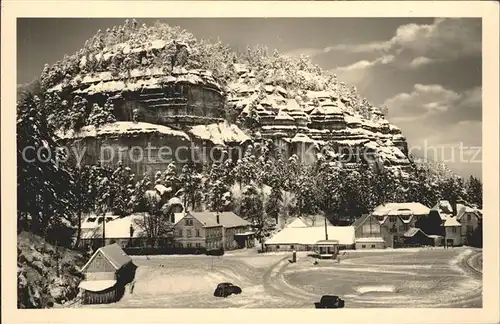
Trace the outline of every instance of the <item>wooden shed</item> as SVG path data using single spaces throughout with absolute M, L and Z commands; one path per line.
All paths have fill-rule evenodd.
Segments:
M 430 237 L 421 230 L 421 229 L 411 227 L 408 231 L 404 233 L 403 238 L 404 236 L 404 244 L 408 246 L 434 246 L 435 244 L 434 238 Z
M 98 304 L 116 302 L 122 297 L 125 290 L 125 285 L 129 283 L 134 279 L 136 267 L 133 263 L 131 258 L 116 244 L 111 244 L 100 248 L 96 251 L 82 269 L 82 271 L 85 275 L 85 280 L 80 283 L 79 287 L 83 292 L 83 304 Z

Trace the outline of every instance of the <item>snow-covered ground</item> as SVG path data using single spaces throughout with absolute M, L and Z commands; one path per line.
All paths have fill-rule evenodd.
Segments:
M 322 260 L 316 266 L 306 252 L 297 252 L 298 263 L 290 264 L 291 252 L 257 254 L 255 250 L 232 251 L 223 256 L 166 256 L 132 257 L 138 266 L 133 293 L 128 290 L 122 300 L 116 304 L 82 307 L 112 307 L 183 308 L 310 308 L 324 294 L 336 294 L 346 299 L 346 307 L 481 307 L 482 282 L 480 273 L 469 268 L 468 264 L 479 252 L 470 248 L 440 249 L 423 249 L 348 251 L 340 261 Z M 241 287 L 244 293 L 226 298 L 213 297 L 213 291 L 219 282 L 230 282 Z

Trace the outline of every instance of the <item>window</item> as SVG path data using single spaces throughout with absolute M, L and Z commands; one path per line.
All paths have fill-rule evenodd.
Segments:
M 185 225 L 188 226 L 193 226 L 193 219 L 186 219 L 185 221 Z
M 393 223 L 397 221 L 397 217 L 395 216 L 390 216 L 389 219 L 389 221 Z
M 277 244 L 276 249 L 279 249 L 281 247 L 278 245 Z
M 471 214 L 467 215 L 467 221 L 471 221 L 471 215 L 469 215 Z
M 394 226 L 390 228 L 390 232 L 393 233 L 397 232 L 397 228 Z
M 198 248 L 202 247 L 201 246 L 201 243 L 197 243 L 194 245 Z
M 201 230 L 197 229 L 195 231 L 196 235 L 195 233 L 196 237 L 200 237 L 200 231 Z
M 371 248 L 375 248 L 376 246 L 377 245 L 373 244 L 372 243 Z
M 94 217 L 89 217 L 87 220 L 87 222 L 95 222 L 96 220 L 96 218 Z
M 467 231 L 469 232 L 473 232 L 473 226 L 471 225 L 467 225 Z
M 183 236 L 183 231 L 184 230 L 180 229 L 178 231 L 178 236 L 182 236 L 181 237 Z
M 405 231 L 407 231 L 409 227 L 409 225 L 408 224 L 404 224 L 403 227 Z
M 192 232 L 191 229 L 187 229 L 186 231 L 186 235 L 187 237 L 191 237 L 192 236 Z
M 373 223 L 370 223 L 363 225 L 363 233 L 380 233 L 380 224 Z
M 294 249 L 294 245 L 291 245 L 290 248 L 293 249 Z
M 363 248 L 365 248 L 367 246 L 363 244 L 362 247 Z
M 452 227 L 452 233 L 456 233 L 456 227 Z
M 191 248 L 192 246 L 192 244 L 191 243 L 187 243 L 187 248 Z

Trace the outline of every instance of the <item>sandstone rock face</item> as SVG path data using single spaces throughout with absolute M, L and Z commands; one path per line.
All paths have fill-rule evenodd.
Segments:
M 409 165 L 407 143 L 399 128 L 390 124 L 380 109 L 359 98 L 357 92 L 336 79 L 301 61 L 285 67 L 279 65 L 280 56 L 272 56 L 279 64 L 275 66 L 268 62 L 257 68 L 246 63 L 216 62 L 207 63 L 206 57 L 219 53 L 210 53 L 190 35 L 178 34 L 188 40 L 154 38 L 166 31 L 171 35 L 174 31 L 167 29 L 150 30 L 145 27 L 141 40 L 129 40 L 107 46 L 96 52 L 95 48 L 87 49 L 75 56 L 79 63 L 78 73 L 70 74 L 63 81 L 48 88 L 46 92 L 70 99 L 76 96 L 84 97 L 90 105 L 97 103 L 102 106 L 111 101 L 115 124 L 74 132 L 66 132 L 60 137 L 73 144 L 75 138 L 84 139 L 84 147 L 89 151 L 84 157 L 87 162 L 94 163 L 107 157 L 98 154 L 102 149 L 102 143 L 109 141 L 113 158 L 108 161 L 112 165 L 118 161 L 118 152 L 122 151 L 124 163 L 137 174 L 164 169 L 171 160 L 133 162 L 134 154 L 128 151 L 134 142 L 140 146 L 168 147 L 172 152 L 189 142 L 187 153 L 192 161 L 195 147 L 232 146 L 243 145 L 250 140 L 268 140 L 284 150 L 284 155 L 298 154 L 304 163 L 313 163 L 318 157 L 331 156 L 348 157 L 346 163 L 359 163 L 359 158 L 370 157 L 385 166 L 403 169 Z M 236 126 L 235 121 L 250 118 L 253 122 L 251 127 L 243 123 Z M 226 77 L 223 82 L 213 75 L 222 75 Z M 54 76 L 49 73 L 44 77 L 49 80 Z M 208 156 L 202 156 L 199 161 L 207 160 Z M 103 42 L 101 34 L 96 40 Z M 159 155 L 152 152 L 154 159 Z M 218 70 L 208 70 L 207 66 Z

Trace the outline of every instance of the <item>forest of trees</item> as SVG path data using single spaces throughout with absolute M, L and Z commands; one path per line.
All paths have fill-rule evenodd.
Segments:
M 284 160 L 269 142 L 254 142 L 240 160 L 202 165 L 176 165 L 172 163 L 163 173 L 159 172 L 151 179 L 147 174 L 136 183 L 130 169 L 121 165 L 114 170 L 97 165 L 85 165 L 76 167 L 64 162 L 63 152 L 57 152 L 58 143 L 48 120 L 40 107 L 44 103 L 35 95 L 28 93 L 23 95 L 18 104 L 17 138 L 18 156 L 18 215 L 19 229 L 25 229 L 49 237 L 53 234 L 61 240 L 69 225 L 78 226 L 83 213 L 93 212 L 100 214 L 110 211 L 123 217 L 134 212 L 147 212 L 155 208 L 161 213 L 163 206 L 152 206 L 145 193 L 160 184 L 167 188 L 167 198 L 178 196 L 190 210 L 234 211 L 254 224 L 261 238 L 267 237 L 274 218 L 319 213 L 327 215 L 333 222 L 340 216 L 360 216 L 382 203 L 414 201 L 432 207 L 439 199 L 468 202 L 482 208 L 482 185 L 480 180 L 471 176 L 467 181 L 434 164 L 415 161 L 409 174 L 405 176 L 388 169 L 379 169 L 367 164 L 359 164 L 355 169 L 343 167 L 337 163 L 320 159 L 313 165 L 302 165 L 296 156 Z M 27 146 L 34 149 L 24 151 Z M 39 157 L 34 156 L 36 152 L 40 152 Z

